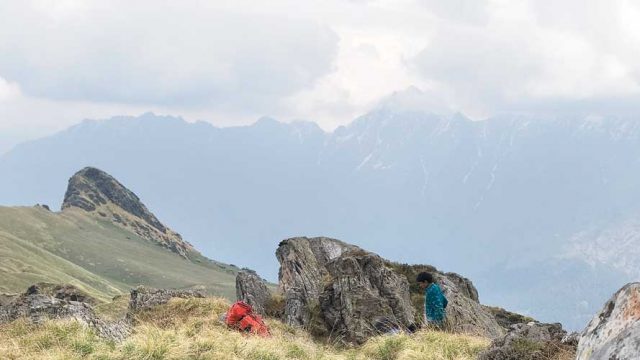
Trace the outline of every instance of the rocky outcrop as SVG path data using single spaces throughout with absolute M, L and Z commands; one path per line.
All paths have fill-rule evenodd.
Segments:
M 392 322 L 399 327 L 408 327 L 423 313 L 422 304 L 413 305 L 411 301 L 411 290 L 419 297 L 421 293 L 414 280 L 419 271 L 429 271 L 436 277 L 449 301 L 447 312 L 449 330 L 496 338 L 502 336 L 505 330 L 497 322 L 495 316 L 478 302 L 478 293 L 471 281 L 455 273 L 443 273 L 430 266 L 415 266 L 396 264 L 355 246 L 331 238 L 293 238 L 282 241 L 276 253 L 280 265 L 280 286 L 285 299 L 285 320 L 289 325 L 308 327 L 319 318 L 325 325 L 328 333 L 350 342 L 361 342 L 375 333 L 374 324 L 381 319 Z
M 561 324 L 546 324 L 535 322 L 531 322 L 526 324 L 523 323 L 512 325 L 507 333 L 502 337 L 493 341 L 490 347 L 478 357 L 481 360 L 518 360 L 522 359 L 537 360 L 543 360 L 564 358 L 568 358 L 575 352 L 575 348 L 562 342 L 567 334 L 562 328 Z
M 162 224 L 146 207 L 137 196 L 108 174 L 96 168 L 88 167 L 78 172 L 70 178 L 62 206 L 62 210 L 73 209 L 79 209 L 111 221 L 133 232 L 144 239 L 154 242 L 186 258 L 195 251 L 191 245 L 182 239 L 180 235 Z
M 416 312 L 422 320 L 423 308 L 422 296 L 423 292 L 415 281 L 417 275 L 421 272 L 428 272 L 434 275 L 435 279 L 441 287 L 449 302 L 447 309 L 447 328 L 451 331 L 493 338 L 500 338 L 505 332 L 505 327 L 501 326 L 494 315 L 488 307 L 482 306 L 479 302 L 478 292 L 472 282 L 468 279 L 455 273 L 438 271 L 435 267 L 427 265 L 411 265 L 389 262 L 390 266 L 394 268 L 396 272 L 403 274 L 411 284 L 411 292 L 415 298 L 419 298 L 419 303 L 414 303 Z
M 83 294 L 81 298 L 77 296 L 83 292 L 70 285 L 56 286 L 39 284 L 31 287 L 24 293 L 14 297 L 8 302 L 0 306 L 0 324 L 10 322 L 20 318 L 25 318 L 36 324 L 48 319 L 73 319 L 95 330 L 97 334 L 110 340 L 121 341 L 130 333 L 130 327 L 126 321 L 108 322 L 101 319 L 95 314 L 91 305 L 77 300 L 89 300 Z
M 447 274 L 435 273 L 436 280 L 440 283 L 444 293 L 449 302 L 447 309 L 446 308 L 448 326 L 451 331 L 483 336 L 491 338 L 496 338 L 504 335 L 504 330 L 497 322 L 495 317 L 478 302 L 478 295 L 477 291 L 470 281 L 456 274 L 448 273 Z
M 279 277 L 279 285 L 285 299 L 285 322 L 290 325 L 297 326 L 307 326 L 311 318 L 310 308 L 317 306 L 322 287 L 323 278 L 329 276 L 326 267 L 327 262 L 340 256 L 345 252 L 359 249 L 358 247 L 333 239 L 323 237 L 313 238 L 300 237 L 288 239 L 281 242 L 276 252 L 276 256 L 280 264 Z
M 28 288 L 26 292 L 27 295 L 47 295 L 62 300 L 72 301 L 86 303 L 92 305 L 96 305 L 97 300 L 83 291 L 72 285 L 68 284 L 59 284 L 45 283 L 41 282 L 33 285 Z
M 123 341 L 131 332 L 135 313 L 144 310 L 167 303 L 173 298 L 204 298 L 205 296 L 202 290 L 194 290 L 155 289 L 142 286 L 131 290 L 129 306 L 125 317 L 115 321 L 107 321 L 99 317 L 94 311 L 92 306 L 97 301 L 72 285 L 63 285 L 40 283 L 29 287 L 23 294 L 0 296 L 0 325 L 21 318 L 25 318 L 34 323 L 39 324 L 45 320 L 66 319 L 73 319 L 93 329 L 100 336 L 112 341 Z
M 129 305 L 129 312 L 133 313 L 137 311 L 145 310 L 156 306 L 168 303 L 172 298 L 181 298 L 185 299 L 190 298 L 203 298 L 206 296 L 203 290 L 195 289 L 187 290 L 165 289 L 158 289 L 142 286 L 136 288 L 131 290 Z
M 483 306 L 483 308 L 490 313 L 491 313 L 501 327 L 505 329 L 510 329 L 513 325 L 520 324 L 525 324 L 536 321 L 533 318 L 505 310 L 505 309 L 498 307 Z
M 640 358 L 640 283 L 629 283 L 617 292 L 613 296 L 604 306 L 602 310 L 593 318 L 582 333 L 579 340 L 577 355 L 577 360 L 598 359 L 605 359 L 628 360 Z
M 322 317 L 332 337 L 348 342 L 363 343 L 369 336 L 378 335 L 376 324 L 382 321 L 393 324 L 395 328 L 406 328 L 414 324 L 414 313 L 410 298 L 408 281 L 388 267 L 383 259 L 374 254 L 361 251 L 351 251 L 327 262 L 326 267 L 328 278 L 324 279 L 322 284 L 323 289 L 319 297 L 319 304 Z
M 247 269 L 243 269 L 236 275 L 236 293 L 237 299 L 246 303 L 252 306 L 253 310 L 260 314 L 265 315 L 266 313 L 266 307 L 271 299 L 272 295 L 265 282 L 262 278 L 259 277 L 255 271 Z

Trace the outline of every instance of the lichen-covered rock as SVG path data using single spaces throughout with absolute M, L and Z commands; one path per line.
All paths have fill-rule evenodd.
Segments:
M 560 324 L 546 324 L 535 322 L 531 322 L 526 324 L 522 323 L 512 325 L 507 333 L 502 337 L 494 340 L 489 348 L 479 356 L 479 360 L 519 360 L 523 359 L 534 360 L 545 360 L 559 358 L 560 353 L 568 357 L 575 351 L 575 347 L 563 343 L 562 341 L 567 335 Z
M 73 319 L 92 328 L 100 335 L 110 340 L 121 341 L 130 333 L 130 327 L 126 321 L 108 322 L 101 319 L 95 314 L 91 305 L 85 302 L 72 300 L 80 291 L 71 285 L 54 286 L 50 284 L 38 284 L 31 287 L 24 293 L 14 297 L 0 307 L 0 323 L 5 323 L 13 321 L 19 318 L 25 318 L 36 324 L 48 319 Z M 64 293 L 65 288 L 69 293 Z
M 36 295 L 34 294 L 48 295 L 63 300 L 81 302 L 93 305 L 97 304 L 97 300 L 83 291 L 72 285 L 68 284 L 57 284 L 41 282 L 33 285 L 28 288 L 26 292 L 27 295 Z
M 312 302 L 317 302 L 322 290 L 322 279 L 328 275 L 326 267 L 327 262 L 338 257 L 344 252 L 359 249 L 358 247 L 333 239 L 323 237 L 313 238 L 300 237 L 283 240 L 275 253 L 280 264 L 279 277 L 279 285 L 285 298 L 285 322 L 290 325 L 297 326 L 307 326 L 311 318 L 310 307 Z
M 196 289 L 188 290 L 164 289 L 158 289 L 142 286 L 132 289 L 130 293 L 129 310 L 130 314 L 139 311 L 151 308 L 160 305 L 168 303 L 173 298 L 204 298 L 205 294 L 203 290 Z
M 316 326 L 318 318 L 326 324 L 328 334 L 336 335 L 350 342 L 361 342 L 374 333 L 373 326 L 379 319 L 388 319 L 399 327 L 408 326 L 423 314 L 422 292 L 415 282 L 416 275 L 422 271 L 431 272 L 441 286 L 449 301 L 447 312 L 447 327 L 452 331 L 500 339 L 506 329 L 500 325 L 491 311 L 479 303 L 478 292 L 470 280 L 454 273 L 444 273 L 429 265 L 410 265 L 393 263 L 358 247 L 331 238 L 292 238 L 281 242 L 276 254 L 280 264 L 280 286 L 285 299 L 285 322 L 291 325 L 305 327 Z
M 117 225 L 135 233 L 142 238 L 153 242 L 186 258 L 195 251 L 191 244 L 183 240 L 181 236 L 161 223 L 146 207 L 136 195 L 107 173 L 95 168 L 88 167 L 79 171 L 70 178 L 62 206 L 62 210 L 73 209 L 79 209 L 111 221 Z
M 15 298 L 19 296 L 19 294 L 14 294 L 0 293 L 0 307 L 5 306 L 11 303 Z
M 453 285 L 456 289 L 456 291 L 462 295 L 467 297 L 475 302 L 479 302 L 478 292 L 471 280 L 455 273 L 449 272 L 444 274 L 440 277 L 446 278 L 448 283 Z
M 329 275 L 323 284 L 323 290 L 320 295 L 319 302 L 322 317 L 331 334 L 336 338 L 348 342 L 363 343 L 368 337 L 379 334 L 375 324 L 383 320 L 392 323 L 397 328 L 406 328 L 414 324 L 414 315 L 409 293 L 409 286 L 407 280 L 388 267 L 383 259 L 374 254 L 361 251 L 351 251 L 343 254 L 327 263 L 326 268 Z
M 580 334 L 577 332 L 573 332 L 564 336 L 561 341 L 562 344 L 570 346 L 574 348 L 577 348 L 578 342 L 579 344 Z
M 511 312 L 499 307 L 492 307 L 483 305 L 483 308 L 493 315 L 499 325 L 503 328 L 507 330 L 511 328 L 511 326 L 518 324 L 524 324 L 536 321 L 532 318 L 517 313 Z
M 272 296 L 271 292 L 266 285 L 265 281 L 257 275 L 255 271 L 247 269 L 243 269 L 236 275 L 236 293 L 237 299 L 242 301 L 252 306 L 253 310 L 258 313 L 264 315 L 266 314 L 266 308 Z
M 640 283 L 631 283 L 626 285 L 617 292 L 613 296 L 604 306 L 602 310 L 593 318 L 582 333 L 579 341 L 577 355 L 577 360 L 598 359 L 605 359 L 628 360 L 640 358 Z
M 504 335 L 504 328 L 499 325 L 492 313 L 486 310 L 478 301 L 478 295 L 476 290 L 468 279 L 464 282 L 460 281 L 460 276 L 456 274 L 448 273 L 447 274 L 435 273 L 435 278 L 441 286 L 443 291 L 449 302 L 446 312 L 447 316 L 447 325 L 450 331 L 488 337 L 493 339 Z
M 417 275 L 421 272 L 430 272 L 442 289 L 449 302 L 447 309 L 447 326 L 448 330 L 460 333 L 465 333 L 492 338 L 500 338 L 505 332 L 505 328 L 499 324 L 489 307 L 482 306 L 479 302 L 478 293 L 471 280 L 455 273 L 445 273 L 429 265 L 411 265 L 389 262 L 390 266 L 394 268 L 397 272 L 405 276 L 411 285 L 411 291 L 414 297 L 419 299 L 418 303 L 414 303 L 418 317 L 424 318 L 423 292 L 415 281 Z

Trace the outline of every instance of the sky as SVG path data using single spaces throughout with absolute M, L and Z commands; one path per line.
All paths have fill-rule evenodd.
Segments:
M 437 113 L 460 112 L 475 120 L 506 112 L 577 112 L 638 113 L 640 105 L 640 5 L 637 1 L 593 0 L 503 0 L 375 0 L 159 1 L 0 0 L 0 154 L 20 142 L 53 133 L 88 118 L 95 119 L 152 112 L 182 116 L 188 121 L 204 120 L 219 126 L 250 124 L 263 115 L 286 121 L 301 119 L 314 121 L 328 131 L 346 123 L 375 107 L 391 103 Z

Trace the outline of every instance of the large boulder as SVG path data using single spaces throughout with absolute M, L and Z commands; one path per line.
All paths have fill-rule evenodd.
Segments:
M 32 286 L 24 293 L 13 297 L 0 307 L 0 324 L 10 322 L 20 318 L 25 318 L 34 323 L 39 323 L 49 319 L 73 319 L 95 330 L 97 334 L 110 340 L 121 341 L 130 333 L 130 328 L 127 322 L 123 321 L 109 322 L 100 319 L 94 312 L 90 303 L 81 301 L 89 299 L 83 292 L 71 285 L 36 284 Z
M 435 277 L 442 287 L 443 291 L 449 302 L 447 309 L 447 323 L 451 331 L 494 338 L 500 337 L 504 334 L 504 330 L 498 323 L 495 317 L 478 302 L 478 297 L 477 292 L 470 281 L 463 283 L 459 282 L 460 276 L 456 274 L 444 274 L 436 273 Z
M 252 306 L 255 311 L 260 314 L 265 315 L 267 306 L 271 299 L 272 295 L 265 282 L 262 278 L 259 277 L 255 271 L 247 269 L 243 269 L 236 275 L 236 293 L 237 299 L 242 301 Z
M 640 283 L 631 283 L 626 285 L 617 292 L 613 296 L 604 306 L 602 310 L 593 318 L 582 333 L 579 340 L 577 355 L 577 360 L 596 359 L 605 359 L 628 360 L 640 358 Z
M 290 325 L 297 326 L 306 326 L 310 323 L 311 317 L 310 307 L 317 305 L 322 288 L 322 279 L 328 275 L 325 263 L 338 257 L 347 251 L 360 249 L 356 247 L 337 240 L 324 237 L 312 238 L 300 237 L 283 240 L 276 251 L 276 256 L 280 264 L 279 277 L 279 285 L 285 299 L 285 322 Z
M 409 326 L 423 313 L 421 297 L 421 291 L 414 282 L 418 271 L 430 271 L 435 275 L 449 301 L 447 310 L 449 330 L 496 338 L 502 336 L 505 330 L 498 323 L 492 313 L 478 302 L 478 293 L 471 281 L 455 273 L 443 273 L 430 266 L 417 266 L 396 264 L 355 246 L 330 238 L 303 238 L 288 239 L 281 242 L 276 254 L 280 264 L 280 286 L 285 299 L 285 321 L 291 325 L 309 328 L 320 319 L 327 328 L 327 332 L 351 342 L 361 342 L 373 333 L 374 324 L 382 320 L 394 323 L 397 327 Z
M 139 286 L 136 288 L 131 290 L 130 294 L 129 309 L 129 314 L 144 310 L 160 305 L 168 303 L 172 298 L 181 298 L 185 299 L 190 298 L 203 298 L 206 296 L 204 290 L 198 289 L 181 290 L 171 289 L 159 289 L 143 286 Z
M 494 339 L 504 335 L 506 328 L 500 325 L 489 307 L 482 306 L 479 302 L 478 293 L 471 280 L 455 273 L 447 272 L 442 272 L 432 266 L 426 265 L 416 265 L 398 264 L 389 262 L 390 266 L 394 268 L 397 272 L 403 274 L 411 284 L 411 292 L 414 299 L 414 306 L 417 313 L 422 320 L 424 314 L 423 299 L 423 290 L 420 289 L 415 281 L 416 276 L 421 272 L 428 272 L 434 275 L 435 280 L 441 287 L 449 303 L 447 309 L 447 327 L 450 331 L 488 337 Z
M 331 334 L 337 338 L 348 342 L 363 343 L 368 337 L 379 334 L 375 324 L 382 321 L 393 324 L 393 327 L 404 328 L 414 325 L 414 313 L 410 299 L 409 286 L 407 279 L 397 274 L 387 266 L 385 261 L 377 255 L 361 251 L 351 251 L 343 254 L 339 257 L 326 263 L 326 269 L 329 276 L 323 282 L 323 289 L 319 298 L 319 303 L 322 317 Z
M 547 324 L 535 322 L 528 323 L 520 323 L 512 325 L 504 336 L 493 341 L 490 347 L 479 356 L 479 360 L 519 360 L 523 359 L 534 360 L 542 360 L 568 358 L 575 352 L 575 347 L 564 343 L 563 341 L 567 335 L 560 324 Z

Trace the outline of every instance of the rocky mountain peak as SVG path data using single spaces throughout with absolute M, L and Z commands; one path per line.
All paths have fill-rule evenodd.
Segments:
M 135 194 L 110 175 L 103 171 L 92 167 L 86 167 L 75 174 L 70 178 L 62 206 L 63 211 L 70 209 L 81 209 L 87 212 L 112 221 L 118 225 L 132 231 L 144 239 L 155 242 L 164 247 L 186 258 L 193 249 L 191 245 L 182 239 L 180 235 L 164 225 L 152 214 Z

